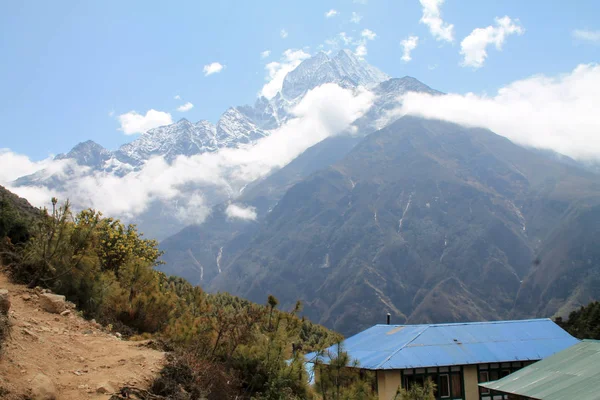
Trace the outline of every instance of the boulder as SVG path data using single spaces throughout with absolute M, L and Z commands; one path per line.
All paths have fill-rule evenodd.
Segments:
M 9 296 L 9 293 L 7 289 L 0 289 L 0 313 L 7 315 L 9 310 L 10 310 L 11 304 Z
M 42 293 L 39 298 L 40 298 L 40 304 L 41 308 L 48 312 L 59 314 L 66 310 L 66 305 L 65 296 L 48 293 Z
M 53 381 L 47 376 L 41 373 L 38 373 L 31 382 L 31 394 L 30 398 L 33 400 L 56 400 L 58 397 L 57 389 Z

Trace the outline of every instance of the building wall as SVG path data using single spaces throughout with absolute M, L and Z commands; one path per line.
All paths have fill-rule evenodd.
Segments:
M 400 370 L 378 370 L 377 373 L 378 395 L 379 400 L 393 400 L 397 391 L 397 390 L 401 383 L 401 374 Z
M 478 376 L 478 372 L 477 365 L 467 365 L 463 367 L 464 388 L 465 394 L 465 400 L 479 400 Z
M 401 384 L 401 370 L 379 370 L 377 373 L 378 395 L 378 400 L 393 400 L 398 388 Z M 477 365 L 467 365 L 462 368 L 463 374 L 463 391 L 464 389 L 465 400 L 479 400 L 478 373 Z

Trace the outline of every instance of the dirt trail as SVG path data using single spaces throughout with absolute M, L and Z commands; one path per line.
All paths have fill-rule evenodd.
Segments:
M 146 387 L 160 369 L 164 360 L 164 353 L 147 348 L 137 342 L 124 341 L 101 330 L 99 325 L 91 323 L 72 313 L 66 316 L 49 313 L 40 308 L 36 293 L 23 286 L 10 283 L 5 275 L 0 272 L 0 288 L 8 289 L 12 305 L 9 313 L 13 326 L 11 337 L 6 345 L 4 353 L 0 357 L 0 388 L 8 389 L 11 394 L 0 394 L 1 399 L 21 399 L 30 389 L 34 377 L 41 372 L 49 377 L 55 383 L 57 400 L 108 399 L 110 395 L 96 392 L 101 387 L 116 390 L 125 384 Z

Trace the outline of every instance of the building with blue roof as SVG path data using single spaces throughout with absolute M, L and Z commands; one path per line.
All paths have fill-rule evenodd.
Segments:
M 436 399 L 463 400 L 492 400 L 509 398 L 501 394 L 494 395 L 487 389 L 478 387 L 478 383 L 497 380 L 534 362 L 546 358 L 575 344 L 579 341 L 549 319 L 414 325 L 376 325 L 345 340 L 342 345 L 352 360 L 357 362 L 360 369 L 376 371 L 379 400 L 392 400 L 399 386 L 407 388 L 416 383 L 422 383 L 430 377 L 437 386 Z M 306 355 L 308 362 L 321 362 L 327 364 L 327 354 L 336 354 L 338 347 L 332 346 L 322 354 L 313 353 Z

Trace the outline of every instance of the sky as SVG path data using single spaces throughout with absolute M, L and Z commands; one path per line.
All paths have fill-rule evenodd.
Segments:
M 100 2 L 5 1 L 0 6 L 0 148 L 25 156 L 34 161 L 67 151 L 79 142 L 92 139 L 110 150 L 132 140 L 144 130 L 157 124 L 185 117 L 194 122 L 203 119 L 215 122 L 228 107 L 253 103 L 271 78 L 273 66 L 288 62 L 292 51 L 301 51 L 307 54 L 347 47 L 381 70 L 394 77 L 413 76 L 437 90 L 458 95 L 497 96 L 498 90 L 534 76 L 554 77 L 572 73 L 578 66 L 596 63 L 600 55 L 600 2 L 583 0 L 571 3 L 549 0 L 514 1 L 422 0 L 256 1 L 180 1 L 172 2 L 107 0 Z

